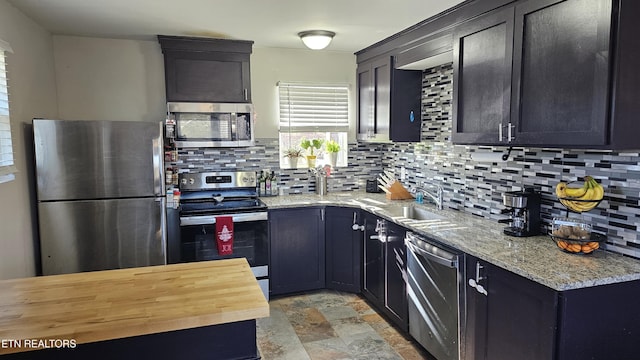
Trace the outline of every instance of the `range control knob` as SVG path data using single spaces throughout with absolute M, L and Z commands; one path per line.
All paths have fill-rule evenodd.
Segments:
M 181 180 L 181 184 L 184 185 L 188 184 L 187 183 L 187 179 L 186 178 L 182 178 Z
M 195 179 L 194 178 L 190 178 L 189 180 L 189 184 L 193 185 L 195 183 Z

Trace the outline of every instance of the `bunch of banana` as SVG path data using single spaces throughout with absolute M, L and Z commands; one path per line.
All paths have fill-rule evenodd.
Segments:
M 556 194 L 561 203 L 570 210 L 577 212 L 584 212 L 589 211 L 596 207 L 599 201 L 603 200 L 604 191 L 603 187 L 590 176 L 585 176 L 584 181 L 584 185 L 581 187 L 569 187 L 567 183 L 563 182 L 559 182 L 556 187 Z

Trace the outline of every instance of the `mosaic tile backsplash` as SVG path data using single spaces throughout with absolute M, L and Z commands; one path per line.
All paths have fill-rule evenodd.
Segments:
M 542 196 L 542 216 L 544 232 L 554 216 L 567 216 L 567 210 L 555 199 L 554 190 L 558 181 L 575 181 L 589 174 L 605 187 L 605 199 L 593 210 L 587 213 L 568 215 L 589 221 L 597 231 L 607 235 L 606 249 L 640 259 L 640 237 L 638 230 L 640 215 L 640 150 L 625 152 L 585 150 L 529 148 L 514 148 L 508 160 L 496 162 L 478 162 L 471 159 L 473 152 L 506 152 L 504 147 L 458 146 L 451 143 L 452 66 L 447 64 L 424 71 L 423 78 L 422 141 L 417 143 L 377 144 L 354 143 L 349 146 L 348 167 L 337 169 L 328 181 L 328 191 L 344 191 L 364 188 L 366 179 L 372 179 L 384 169 L 392 170 L 399 179 L 403 167 L 406 173 L 404 185 L 411 188 L 423 182 L 438 184 L 444 188 L 444 206 L 489 219 L 496 220 L 506 218 L 502 213 L 502 192 L 522 190 L 525 185 L 538 186 Z M 291 170 L 279 168 L 278 139 L 258 139 L 255 147 L 240 149 L 180 149 L 177 167 L 183 172 L 236 170 L 253 171 L 267 169 L 275 171 L 278 175 L 280 191 L 285 194 L 314 192 L 316 179 L 305 169 Z

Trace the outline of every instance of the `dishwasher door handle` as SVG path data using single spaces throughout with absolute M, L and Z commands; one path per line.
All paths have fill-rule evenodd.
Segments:
M 458 268 L 458 259 L 457 255 L 452 255 L 452 258 L 445 258 L 427 251 L 416 246 L 408 240 L 406 244 L 408 246 L 409 250 L 415 254 L 422 256 L 430 260 L 447 267 L 452 268 Z

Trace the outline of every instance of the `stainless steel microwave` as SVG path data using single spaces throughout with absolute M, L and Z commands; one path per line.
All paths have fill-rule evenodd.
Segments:
M 176 145 L 180 147 L 246 147 L 254 145 L 253 113 L 253 105 L 246 103 L 201 103 L 169 102 L 167 125 L 172 127 L 171 131 L 167 131 L 168 137 L 174 137 Z

